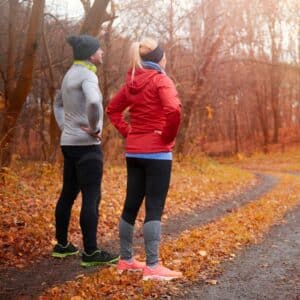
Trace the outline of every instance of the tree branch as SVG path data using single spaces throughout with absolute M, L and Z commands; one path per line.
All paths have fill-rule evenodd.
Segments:
M 48 17 L 46 16 L 50 17 L 55 20 L 55 21 L 60 27 L 65 34 L 67 34 L 67 31 L 62 23 L 57 17 L 50 13 L 46 13 L 45 12 L 44 17 Z

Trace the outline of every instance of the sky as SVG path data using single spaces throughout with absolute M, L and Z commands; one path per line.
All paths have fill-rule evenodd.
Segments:
M 70 19 L 81 19 L 84 13 L 83 7 L 80 0 L 46 0 L 47 10 L 49 12 L 58 16 L 60 15 L 63 17 L 67 16 L 69 20 Z M 290 32 L 290 27 L 287 27 L 287 29 L 282 28 L 287 33 L 285 37 L 284 44 L 286 46 L 288 45 L 288 41 Z M 91 0 L 91 4 L 95 1 Z
M 56 15 L 61 15 L 65 16 L 66 15 L 70 18 L 78 18 L 82 17 L 83 13 L 84 13 L 82 4 L 81 4 L 80 0 L 46 0 L 47 10 L 52 13 Z

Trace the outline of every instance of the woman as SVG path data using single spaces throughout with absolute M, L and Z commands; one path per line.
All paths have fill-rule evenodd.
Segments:
M 119 226 L 121 258 L 118 264 L 118 271 L 131 270 L 143 270 L 143 280 L 151 279 L 168 280 L 181 277 L 181 272 L 175 272 L 159 264 L 158 252 L 161 228 L 161 219 L 169 186 L 172 160 L 172 150 L 180 121 L 181 104 L 178 98 L 176 89 L 172 81 L 165 73 L 166 57 L 163 50 L 154 40 L 147 38 L 140 42 L 133 43 L 130 54 L 131 66 L 124 85 L 107 107 L 107 113 L 112 123 L 126 140 L 127 186 L 126 199 Z M 133 231 L 136 217 L 145 196 L 146 215 L 143 228 L 146 254 L 146 264 L 133 259 L 132 247 Z M 126 122 L 123 113 L 129 107 L 130 123 Z

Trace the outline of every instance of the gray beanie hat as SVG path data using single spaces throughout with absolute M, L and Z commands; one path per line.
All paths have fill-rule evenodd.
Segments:
M 73 36 L 68 36 L 66 39 L 68 43 L 72 46 L 73 50 L 73 55 L 75 60 L 85 60 L 89 58 L 92 55 L 100 48 L 100 44 L 98 40 L 95 38 L 89 35 L 77 35 L 79 36 L 71 35 Z

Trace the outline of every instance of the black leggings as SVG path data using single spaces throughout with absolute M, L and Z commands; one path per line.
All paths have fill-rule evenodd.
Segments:
M 82 203 L 80 217 L 80 224 L 83 236 L 83 240 L 85 252 L 90 253 L 97 249 L 97 236 L 98 214 L 98 209 L 101 197 L 101 185 L 103 164 L 102 161 L 102 152 L 99 145 L 92 145 L 88 146 L 61 146 L 64 158 L 63 187 L 60 197 L 57 203 L 55 212 L 56 226 L 56 238 L 59 244 L 65 245 L 68 240 L 68 229 L 72 206 L 80 190 L 82 193 Z
M 149 221 L 156 220 L 160 221 L 164 208 L 166 198 L 169 187 L 172 163 L 173 162 L 170 160 L 146 159 L 136 158 L 126 158 L 127 166 L 127 190 L 125 203 L 122 215 L 122 218 L 127 222 L 134 225 L 139 209 L 145 196 L 146 199 L 145 204 L 146 210 L 145 223 Z

